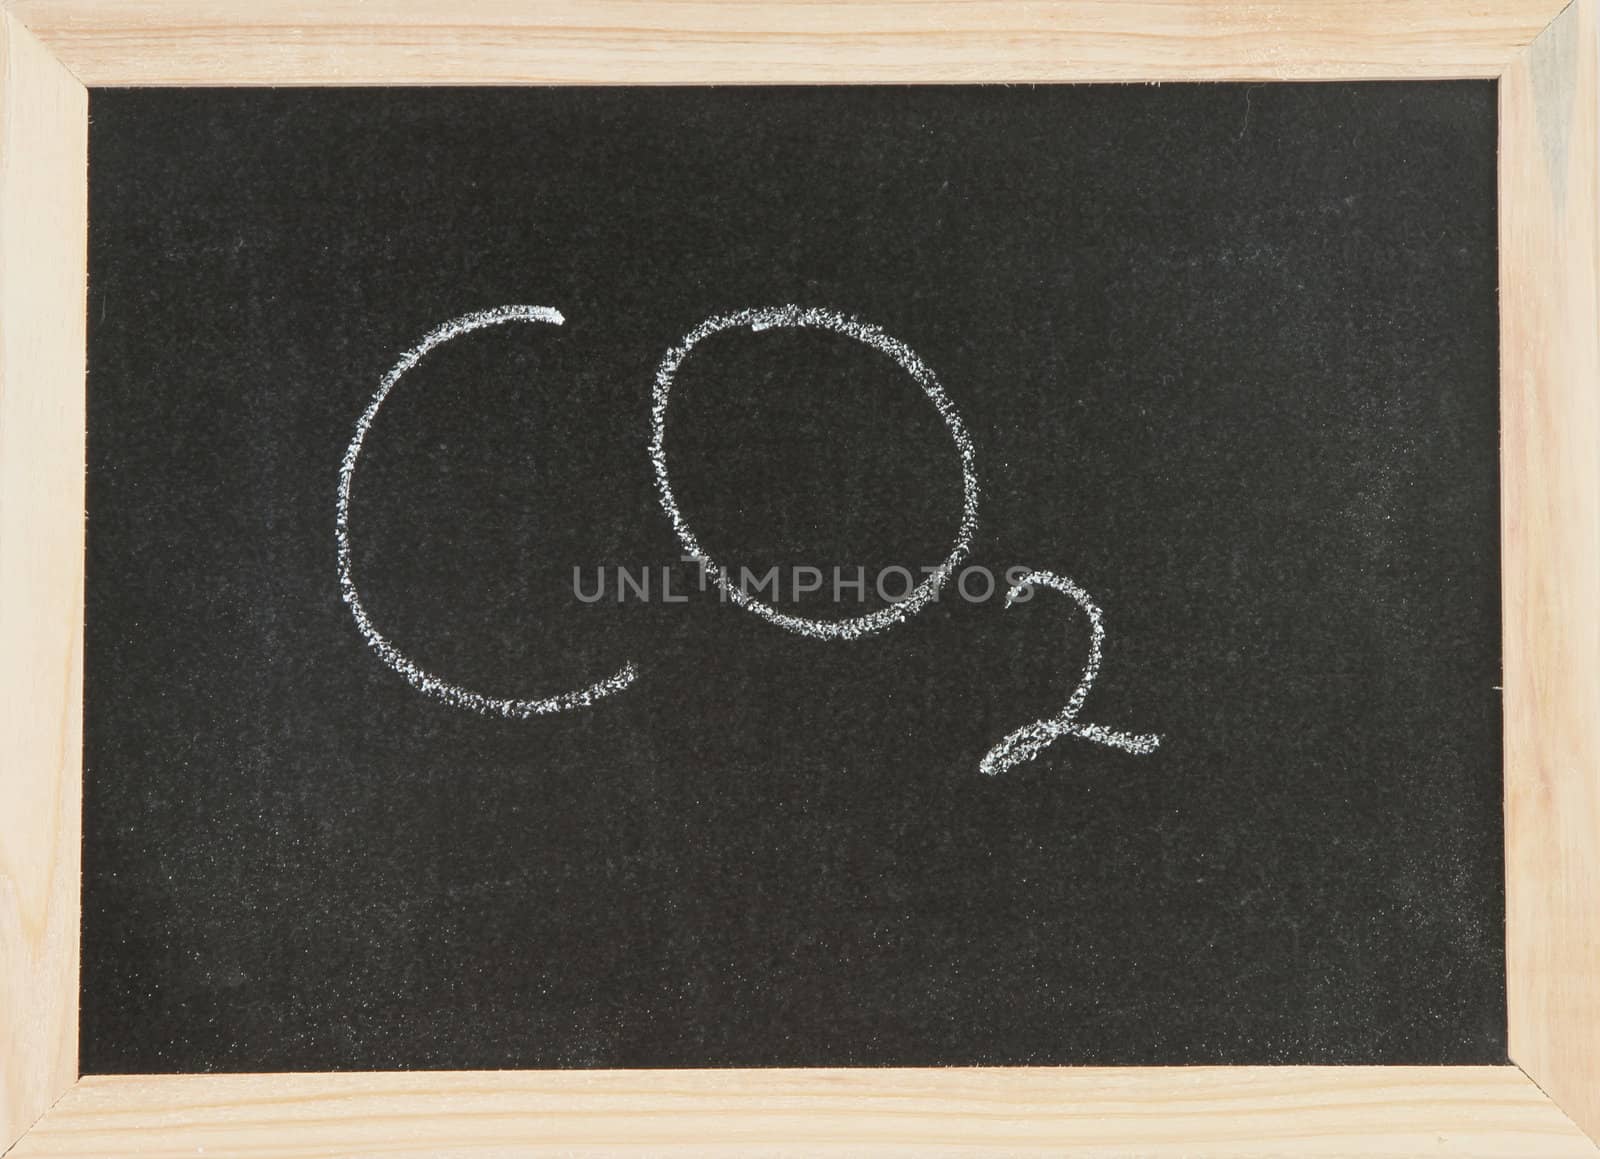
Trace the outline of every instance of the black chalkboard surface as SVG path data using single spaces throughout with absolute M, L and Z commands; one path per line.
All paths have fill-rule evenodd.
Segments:
M 1494 150 L 1492 83 L 1134 87 L 92 92 L 82 1069 L 86 1071 L 1025 1063 L 1503 1063 Z

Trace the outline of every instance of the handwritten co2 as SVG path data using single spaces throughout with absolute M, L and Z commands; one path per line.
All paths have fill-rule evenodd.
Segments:
M 857 639 L 886 631 L 909 620 L 934 600 L 968 555 L 976 531 L 980 491 L 971 440 L 957 411 L 934 374 L 911 348 L 878 327 L 829 310 L 788 305 L 742 310 L 705 319 L 664 355 L 655 374 L 648 448 L 661 505 L 683 547 L 732 603 L 784 630 L 821 641 Z M 786 613 L 746 592 L 702 547 L 672 490 L 667 452 L 666 423 L 673 382 L 681 366 L 700 343 L 722 331 L 741 328 L 757 332 L 782 328 L 820 329 L 843 335 L 890 356 L 918 385 L 941 415 L 958 451 L 963 483 L 963 502 L 958 528 L 948 555 L 905 598 L 877 611 L 849 618 L 819 619 Z M 366 611 L 353 575 L 349 515 L 352 485 L 359 456 L 380 408 L 402 378 L 436 347 L 471 331 L 513 322 L 563 325 L 563 315 L 553 307 L 510 305 L 464 315 L 436 327 L 402 356 L 383 378 L 359 419 L 341 462 L 336 503 L 336 538 L 340 590 L 362 636 L 383 662 L 425 694 L 458 708 L 518 720 L 584 707 L 629 688 L 639 675 L 633 662 L 583 688 L 534 699 L 503 698 L 474 691 L 422 669 L 376 628 Z M 1029 760 L 1060 737 L 1073 736 L 1143 756 L 1157 750 L 1159 735 L 1126 733 L 1078 720 L 1101 665 L 1105 634 L 1102 611 L 1072 579 L 1038 569 L 1025 574 L 1007 593 L 1005 607 L 1036 584 L 1069 596 L 1084 612 L 1090 627 L 1088 653 L 1080 679 L 1060 712 L 1014 730 L 993 746 L 980 763 L 980 772 L 992 776 Z

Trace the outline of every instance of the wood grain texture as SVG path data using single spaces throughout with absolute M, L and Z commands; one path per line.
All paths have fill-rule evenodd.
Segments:
M 1578 0 L 1514 63 L 1501 83 L 1502 490 L 1509 1041 L 1511 1056 L 1590 1134 L 1600 1139 L 1600 292 L 1600 0 Z
M 1598 1156 L 1599 1151 L 1515 1068 L 1352 1068 L 1191 1068 L 518 1072 L 84 1078 L 19 1146 L 13 1159 L 53 1156 L 177 1157 L 200 1154 L 283 1159 L 341 1156 L 581 1156 L 627 1152 L 658 1156 L 985 1155 L 1253 1157 L 1332 1156 Z
M 1562 8 L 1563 0 L 1085 0 L 582 0 L 273 0 L 10 0 L 10 8 L 87 84 L 182 84 L 677 83 L 1056 81 L 1495 76 Z
M 85 90 L 11 17 L 0 13 L 0 1144 L 17 1138 L 77 1077 L 83 565 L 87 106 Z

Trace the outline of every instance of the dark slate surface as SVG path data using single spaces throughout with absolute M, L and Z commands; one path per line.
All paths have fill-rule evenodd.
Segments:
M 1503 1063 L 1502 938 L 1493 84 L 966 89 L 93 92 L 82 1061 L 85 1072 L 364 1068 L 1026 1063 Z M 983 492 L 972 564 L 1050 569 L 1081 583 L 1106 612 L 1106 658 L 1082 719 L 1164 738 L 1149 757 L 1069 738 L 996 779 L 975 771 L 989 745 L 1064 703 L 1084 664 L 1085 617 L 1054 592 L 1010 608 L 947 597 L 892 632 L 854 642 L 804 640 L 700 591 L 658 502 L 646 449 L 652 377 L 664 351 L 710 314 L 779 302 L 828 307 L 883 326 L 933 367 L 971 433 Z M 669 417 L 674 487 L 709 551 L 742 566 L 931 566 L 947 551 L 961 501 L 956 456 L 936 410 L 882 354 L 823 332 L 745 331 L 711 338 L 683 366 Z M 525 721 L 492 720 L 425 699 L 376 658 L 339 597 L 333 532 L 337 470 L 357 417 L 397 356 L 446 319 L 506 302 L 559 307 L 565 326 L 500 326 L 441 346 L 401 381 L 374 425 L 352 493 L 354 563 L 373 621 L 420 663 L 476 690 L 532 697 L 582 685 L 634 660 L 638 683 L 588 710 Z M 671 566 L 680 604 L 576 600 L 572 568 Z M 788 609 L 824 617 L 872 609 L 811 598 Z

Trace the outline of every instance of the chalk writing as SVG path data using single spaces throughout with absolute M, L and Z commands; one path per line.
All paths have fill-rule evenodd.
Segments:
M 1075 736 L 1140 755 L 1147 755 L 1157 750 L 1161 737 L 1150 734 L 1129 734 L 1094 724 L 1079 723 L 1076 719 L 1099 672 L 1105 635 L 1102 612 L 1086 592 L 1071 580 L 1047 571 L 1032 571 L 1025 576 L 1007 592 L 1007 608 L 1034 583 L 1067 594 L 1082 608 L 1090 624 L 1089 652 L 1082 677 L 1062 710 L 1054 716 L 1022 726 L 1006 736 L 988 752 L 980 763 L 980 772 L 992 776 L 1034 758 L 1046 747 L 1062 736 Z
M 460 316 L 433 329 L 416 346 L 405 352 L 383 379 L 358 421 L 340 466 L 335 521 L 340 591 L 362 636 L 382 661 L 420 691 L 453 706 L 485 714 L 520 719 L 582 707 L 627 688 L 638 676 L 631 661 L 613 674 L 586 687 L 541 698 L 508 698 L 478 693 L 422 669 L 376 629 L 363 605 L 353 576 L 349 518 L 351 489 L 358 458 L 380 408 L 399 381 L 432 349 L 459 336 L 488 326 L 517 322 L 563 325 L 561 312 L 544 306 L 508 305 Z
M 657 370 L 653 394 L 649 454 L 654 466 L 659 500 L 688 555 L 700 561 L 703 571 L 731 602 L 782 628 L 820 640 L 861 638 L 904 622 L 934 600 L 967 555 L 976 529 L 979 494 L 972 443 L 959 415 L 934 374 L 908 346 L 875 326 L 830 310 L 788 305 L 746 309 L 705 319 L 664 356 Z M 958 528 L 948 556 L 904 597 L 884 608 L 854 618 L 822 619 L 788 614 L 751 595 L 733 581 L 727 568 L 709 558 L 679 507 L 671 487 L 666 454 L 666 421 L 672 384 L 679 368 L 698 344 L 717 333 L 740 326 L 757 332 L 777 328 L 815 328 L 841 334 L 888 355 L 914 379 L 942 416 L 958 451 L 963 481 L 963 504 Z
M 972 442 L 959 415 L 934 374 L 909 346 L 875 326 L 831 310 L 788 305 L 740 310 L 705 319 L 665 354 L 658 367 L 653 387 L 648 454 L 654 468 L 659 502 L 687 553 L 731 602 L 786 630 L 818 640 L 855 640 L 903 623 L 933 601 L 970 552 L 976 530 L 979 494 Z M 666 424 L 672 385 L 679 369 L 698 344 L 718 333 L 741 326 L 756 332 L 779 328 L 820 329 L 843 335 L 890 356 L 918 385 L 942 417 L 957 450 L 963 483 L 960 520 L 948 555 L 901 598 L 882 609 L 855 617 L 828 619 L 791 615 L 747 593 L 727 568 L 709 558 L 678 505 L 671 486 L 666 449 Z M 449 705 L 517 720 L 586 706 L 629 687 L 639 675 L 633 663 L 586 687 L 540 698 L 508 698 L 479 693 L 424 670 L 377 630 L 363 604 L 353 574 L 349 513 L 355 467 L 379 410 L 395 386 L 432 349 L 466 333 L 512 321 L 564 325 L 562 313 L 547 306 L 509 305 L 463 315 L 435 328 L 403 355 L 383 378 L 358 421 L 340 466 L 335 526 L 340 591 L 363 638 L 381 660 L 420 691 Z M 1032 759 L 1061 736 L 1075 736 L 1142 756 L 1155 752 L 1162 738 L 1153 734 L 1131 734 L 1076 720 L 1100 670 L 1105 634 L 1102 612 L 1085 591 L 1071 580 L 1047 571 L 1025 571 L 1007 593 L 1005 607 L 1026 600 L 1034 584 L 1068 594 L 1084 612 L 1090 624 L 1089 655 L 1079 682 L 1061 712 L 1013 730 L 980 761 L 980 772 L 992 776 Z M 1008 569 L 1007 579 L 1024 569 Z

